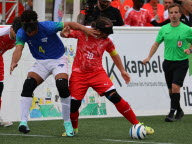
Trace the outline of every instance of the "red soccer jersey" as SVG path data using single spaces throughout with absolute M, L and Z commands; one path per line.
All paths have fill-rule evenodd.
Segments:
M 132 6 L 133 8 L 133 1 L 131 0 L 124 0 L 124 1 L 121 8 L 121 13 L 123 20 L 125 18 L 125 14 Z
M 150 3 L 147 3 L 143 5 L 143 8 L 148 10 L 153 17 L 155 17 L 155 15 L 158 15 L 159 19 L 159 20 L 156 21 L 160 23 L 164 21 L 164 5 L 163 5 L 159 3 L 158 3 L 156 7 L 152 7 Z M 148 26 L 152 26 L 153 25 L 148 23 Z
M 10 26 L 0 26 L 0 81 L 4 80 L 4 67 L 3 56 L 2 56 L 7 50 L 12 49 L 15 45 L 15 40 L 11 40 L 9 36 L 10 30 Z
M 102 39 L 104 38 L 98 38 L 98 39 L 91 36 L 86 36 L 83 32 L 79 31 L 73 31 L 69 36 L 69 37 L 78 39 L 77 46 L 76 55 L 73 64 L 72 71 L 79 72 L 92 72 L 97 71 L 103 69 L 102 62 L 102 57 L 105 50 L 109 53 L 113 52 L 115 49 L 115 47 L 113 43 L 110 38 Z
M 111 2 L 111 6 L 112 6 L 120 10 L 121 6 L 121 1 L 119 0 L 114 0 Z
M 149 12 L 148 10 L 142 8 L 138 11 L 133 9 L 134 8 L 131 8 L 126 12 L 125 17 L 125 25 L 132 26 L 145 26 L 153 20 L 152 16 Z

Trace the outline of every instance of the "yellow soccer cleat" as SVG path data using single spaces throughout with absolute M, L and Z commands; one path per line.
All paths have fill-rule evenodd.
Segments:
M 65 137 L 66 136 L 67 136 L 66 132 L 65 132 L 61 135 Z
M 154 133 L 154 129 L 150 127 L 146 126 L 145 127 L 144 123 L 138 123 L 143 125 L 144 125 L 145 128 L 146 130 L 146 134 L 148 135 L 152 135 Z
M 150 128 L 152 127 L 145 126 L 147 136 L 148 135 L 152 135 L 154 133 L 154 129 Z

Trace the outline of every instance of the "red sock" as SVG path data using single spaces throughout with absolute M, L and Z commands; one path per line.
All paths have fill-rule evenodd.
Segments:
M 134 124 L 138 124 L 139 122 L 136 117 L 136 116 L 128 103 L 129 102 L 126 102 L 122 97 L 120 101 L 121 102 L 116 103 L 115 105 L 117 109 L 130 123 Z
M 78 111 L 74 113 L 69 114 L 71 115 L 70 116 L 73 128 L 75 129 L 78 128 L 78 123 L 79 111 Z

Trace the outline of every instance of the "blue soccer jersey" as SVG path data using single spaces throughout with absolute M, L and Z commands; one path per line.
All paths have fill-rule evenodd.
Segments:
M 64 26 L 63 22 L 56 22 L 50 21 L 47 21 L 43 22 L 38 22 L 38 33 L 33 36 L 29 37 L 23 29 L 24 28 L 19 29 L 16 36 L 16 45 L 23 45 L 24 47 L 25 42 L 27 42 L 29 46 L 31 52 L 34 58 L 37 59 L 41 60 L 48 59 L 57 59 L 61 57 L 64 53 L 65 51 L 64 46 L 62 42 L 56 33 L 62 30 Z

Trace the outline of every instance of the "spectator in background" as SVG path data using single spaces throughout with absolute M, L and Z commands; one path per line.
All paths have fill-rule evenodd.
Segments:
M 121 0 L 112 0 L 111 5 L 112 6 L 120 10 L 121 8 Z
M 173 2 L 174 4 L 174 0 L 164 0 L 163 2 L 164 6 L 164 10 L 168 10 L 168 8 Z
M 191 27 L 192 27 L 192 0 L 184 0 L 180 1 L 176 1 L 176 4 L 177 2 L 180 6 L 181 4 L 182 14 L 180 18 L 180 21 L 185 24 Z M 160 26 L 164 25 L 168 23 L 170 23 L 170 19 L 165 20 L 164 22 L 157 24 Z
M 25 7 L 25 10 L 33 10 L 33 0 L 27 0 L 27 3 Z
M 143 9 L 142 7 L 144 3 L 144 0 L 133 0 L 133 7 L 129 9 L 128 10 L 125 15 L 125 17 L 124 22 L 126 26 L 146 26 L 147 24 L 148 23 L 152 23 L 150 22 L 154 20 L 154 19 L 147 9 Z
M 180 21 L 186 24 L 191 27 L 192 27 L 192 0 L 184 0 L 181 2 L 182 14 L 180 19 L 182 20 Z
M 124 1 L 121 8 L 121 13 L 123 20 L 125 18 L 125 14 L 132 6 L 133 8 L 133 1 L 131 0 L 124 0 Z
M 106 17 L 111 20 L 114 26 L 120 26 L 124 25 L 124 23 L 121 15 L 119 10 L 118 9 L 111 6 L 111 0 L 98 0 L 97 3 L 97 4 L 91 12 L 92 13 L 85 13 L 84 25 L 89 25 L 99 17 L 102 16 L 102 17 Z
M 160 0 L 148 0 L 148 3 L 144 4 L 143 7 L 145 9 L 149 10 L 150 13 L 153 17 L 154 18 L 156 19 L 158 23 L 160 23 L 164 21 L 164 5 L 160 4 L 159 1 Z M 152 25 L 148 23 L 147 25 L 149 26 L 153 26 Z
M 86 23 L 89 23 L 90 20 L 91 22 L 94 18 L 92 14 L 97 4 L 97 0 L 88 0 L 86 1 L 87 2 L 83 1 L 82 6 L 82 8 L 77 18 L 77 22 L 83 25 L 90 25 Z
M 174 4 L 174 0 L 165 0 L 163 1 L 164 7 L 164 11 L 165 9 L 164 14 L 164 20 L 168 19 L 169 18 L 168 15 L 168 8 L 173 2 Z
M 130 8 L 125 15 L 125 26 L 147 26 L 147 23 L 149 23 L 155 26 L 161 26 L 161 23 L 158 23 L 152 16 L 147 9 L 143 9 L 142 7 L 144 3 L 144 0 L 133 0 L 133 8 Z

